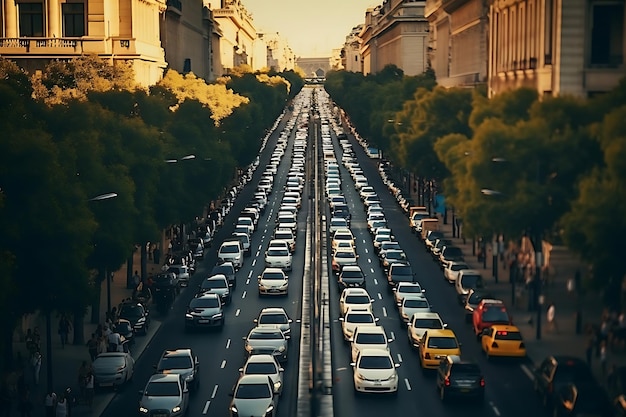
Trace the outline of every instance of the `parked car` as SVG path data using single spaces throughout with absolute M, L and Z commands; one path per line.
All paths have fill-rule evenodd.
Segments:
M 231 288 L 236 288 L 236 271 L 234 265 L 230 262 L 226 262 L 219 264 L 215 265 L 211 271 L 210 276 L 221 274 L 226 276 L 228 283 Z
M 512 323 L 512 321 L 502 300 L 492 299 L 483 299 L 474 310 L 472 316 L 473 318 L 472 323 L 475 334 L 479 339 L 483 330 L 494 325 L 508 325 Z
M 133 379 L 135 361 L 129 352 L 106 352 L 98 355 L 92 364 L 94 379 L 94 388 L 106 387 L 119 388 Z
M 488 359 L 495 356 L 504 357 L 526 357 L 526 350 L 521 333 L 516 326 L 508 325 L 494 325 L 484 329 L 479 336 L 482 349 Z
M 148 309 L 142 303 L 131 301 L 126 301 L 121 304 L 118 314 L 118 318 L 128 320 L 130 323 L 135 333 L 140 334 L 146 334 L 149 328 L 150 322 L 150 317 Z
M 459 304 L 461 305 L 465 304 L 466 299 L 467 295 L 471 289 L 479 289 L 479 290 L 484 288 L 484 284 L 482 276 L 478 270 L 469 269 L 459 271 L 459 274 L 455 283 L 455 287 Z

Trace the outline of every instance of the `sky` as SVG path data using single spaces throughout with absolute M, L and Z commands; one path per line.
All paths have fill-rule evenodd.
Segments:
M 353 27 L 364 22 L 366 9 L 381 4 L 383 0 L 241 0 L 245 7 L 252 15 L 257 30 L 265 32 L 277 32 L 285 38 L 297 57 L 309 58 L 318 57 L 330 57 L 332 49 L 343 47 L 345 39 Z

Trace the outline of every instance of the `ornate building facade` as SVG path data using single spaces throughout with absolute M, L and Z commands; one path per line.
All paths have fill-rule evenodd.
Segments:
M 257 31 L 254 25 L 251 14 L 247 11 L 240 0 L 221 0 L 220 7 L 212 9 L 214 19 L 219 26 L 222 34 L 219 47 L 220 55 L 219 59 L 220 67 L 216 69 L 216 73 L 220 75 L 228 74 L 231 69 L 237 66 L 244 64 L 250 65 L 253 68 L 260 68 L 266 66 L 267 56 L 254 56 L 254 49 L 262 50 L 255 45 L 257 37 Z
M 342 66 L 346 71 L 355 72 L 362 72 L 361 63 L 361 56 L 360 52 L 361 46 L 361 38 L 357 35 L 363 30 L 363 24 L 353 27 L 350 33 L 346 38 L 341 52 Z

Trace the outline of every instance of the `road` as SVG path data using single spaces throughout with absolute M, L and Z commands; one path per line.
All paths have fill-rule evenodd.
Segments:
M 349 137 L 364 173 L 381 198 L 386 217 L 395 237 L 404 249 L 430 302 L 460 340 L 464 357 L 476 359 L 483 370 L 486 383 L 486 402 L 482 407 L 463 404 L 442 404 L 435 391 L 434 373 L 422 373 L 416 354 L 407 341 L 406 326 L 401 322 L 376 255 L 367 228 L 365 213 L 349 172 L 341 165 L 342 188 L 352 212 L 352 230 L 356 237 L 360 265 L 367 275 L 367 289 L 375 300 L 374 311 L 390 337 L 396 339 L 390 346 L 394 359 L 402 365 L 398 369 L 400 384 L 397 396 L 358 396 L 354 394 L 348 346 L 343 340 L 338 319 L 338 292 L 334 276 L 328 276 L 331 328 L 332 388 L 334 416 L 379 416 L 392 414 L 442 416 L 460 415 L 467 416 L 542 416 L 546 414 L 533 391 L 532 382 L 519 361 L 486 360 L 469 326 L 465 323 L 462 309 L 457 303 L 454 290 L 446 281 L 417 236 L 411 233 L 407 219 L 379 176 L 376 161 L 369 158 L 354 138 Z M 297 248 L 294 254 L 288 296 L 270 299 L 258 297 L 256 278 L 264 268 L 263 254 L 273 231 L 275 217 L 290 164 L 293 136 L 278 169 L 268 207 L 251 239 L 252 254 L 237 273 L 238 284 L 231 304 L 226 309 L 226 327 L 221 331 L 185 333 L 183 325 L 185 308 L 200 280 L 207 275 L 216 261 L 216 251 L 221 240 L 230 235 L 237 215 L 251 198 L 261 174 L 286 122 L 282 121 L 269 139 L 252 180 L 241 192 L 223 227 L 216 234 L 213 247 L 208 251 L 192 279 L 189 287 L 182 292 L 163 321 L 161 327 L 137 362 L 135 375 L 131 385 L 118 393 L 103 414 L 107 417 L 126 415 L 137 410 L 138 394 L 150 376 L 163 350 L 190 346 L 200 358 L 200 391 L 191 395 L 189 415 L 226 416 L 231 393 L 245 358 L 242 339 L 254 325 L 253 320 L 263 307 L 283 307 L 293 320 L 289 360 L 284 366 L 286 379 L 277 414 L 282 417 L 295 416 L 297 411 L 298 369 L 303 274 L 305 266 L 305 240 L 310 217 L 309 187 L 304 187 L 303 207 L 298 216 Z M 337 160 L 341 160 L 341 147 L 333 136 Z M 323 254 L 322 261 L 329 262 L 326 270 L 330 271 L 330 256 Z M 331 217 L 325 203 L 326 219 Z

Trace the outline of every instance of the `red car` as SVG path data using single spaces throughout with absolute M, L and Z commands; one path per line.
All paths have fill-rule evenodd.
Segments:
M 473 312 L 472 321 L 475 334 L 479 337 L 484 329 L 497 324 L 512 324 L 512 322 L 503 301 L 494 299 L 482 299 Z

